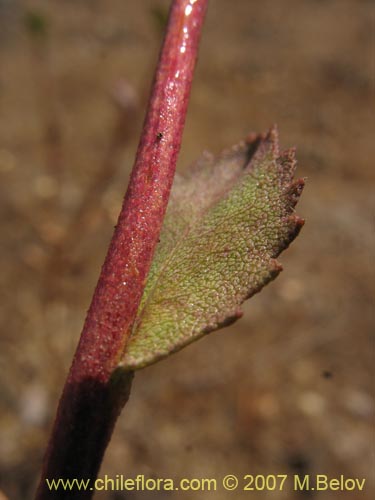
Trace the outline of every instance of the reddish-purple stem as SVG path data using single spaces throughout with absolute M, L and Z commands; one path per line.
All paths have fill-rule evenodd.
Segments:
M 93 491 L 82 492 L 62 491 L 52 493 L 46 483 L 46 479 L 73 478 L 83 479 L 96 477 L 117 417 L 128 398 L 132 376 L 115 369 L 123 353 L 135 318 L 160 232 L 169 196 L 180 146 L 201 31 L 208 0 L 173 0 L 164 41 L 152 89 L 148 110 L 129 185 L 118 221 L 98 282 L 60 402 L 45 458 L 40 485 L 36 496 L 38 500 L 50 498 L 91 498 Z

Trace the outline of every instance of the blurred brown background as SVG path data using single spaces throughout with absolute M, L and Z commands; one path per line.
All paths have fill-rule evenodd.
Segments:
M 374 148 L 374 3 L 364 0 L 266 0 L 262 2 L 211 0 L 190 105 L 179 168 L 183 169 L 206 148 L 216 153 L 239 140 L 250 131 L 265 131 L 275 121 L 279 126 L 282 147 L 298 146 L 299 174 L 309 179 L 297 212 L 307 219 L 303 232 L 280 259 L 284 266 L 282 276 L 246 304 L 244 318 L 230 328 L 211 335 L 162 362 L 137 374 L 129 403 L 119 421 L 100 474 L 181 478 L 206 477 L 220 479 L 227 474 L 317 474 L 367 479 L 364 492 L 294 492 L 287 485 L 282 492 L 224 492 L 169 493 L 145 492 L 97 494 L 99 499 L 138 498 L 226 499 L 269 498 L 371 499 L 374 492 L 374 398 L 373 371 L 374 283 L 373 169 Z M 121 202 L 133 160 L 169 1 L 160 0 L 48 0 L 40 1 L 0 0 L 0 190 L 1 203 L 0 490 L 11 499 L 31 498 L 36 483 L 49 428 Z

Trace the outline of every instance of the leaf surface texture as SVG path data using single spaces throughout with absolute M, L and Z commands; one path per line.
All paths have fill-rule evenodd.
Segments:
M 149 365 L 210 332 L 233 322 L 241 316 L 241 304 L 277 276 L 282 267 L 275 259 L 297 235 L 304 221 L 294 214 L 294 209 L 304 184 L 303 179 L 293 180 L 296 163 L 294 149 L 279 153 L 277 129 L 273 128 L 266 136 L 255 135 L 215 158 L 209 154 L 203 155 L 185 176 L 176 176 L 160 239 L 134 326 L 120 365 L 127 370 L 134 370 Z

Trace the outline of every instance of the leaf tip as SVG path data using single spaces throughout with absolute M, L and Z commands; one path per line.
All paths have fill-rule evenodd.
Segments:
M 271 280 L 277 277 L 279 273 L 283 270 L 283 267 L 281 263 L 275 259 L 271 257 L 270 262 L 270 266 Z
M 290 183 L 287 192 L 287 198 L 288 196 L 290 208 L 294 208 L 298 202 L 304 188 L 305 184 L 305 180 L 304 178 L 300 178 Z
M 217 330 L 226 327 L 230 326 L 243 316 L 243 312 L 241 308 L 237 308 L 225 318 L 214 325 L 214 327 L 211 325 L 204 329 L 203 329 L 202 333 L 204 334 L 209 333 L 214 330 Z
M 294 240 L 301 230 L 305 223 L 305 219 L 304 219 L 299 216 L 295 214 L 291 214 L 293 215 L 288 216 L 287 220 L 288 220 L 291 230 L 289 235 L 290 237 L 290 242 Z
M 275 158 L 279 157 L 280 153 L 279 146 L 279 134 L 277 124 L 273 124 L 270 129 L 266 137 L 266 141 L 270 144 L 272 152 Z

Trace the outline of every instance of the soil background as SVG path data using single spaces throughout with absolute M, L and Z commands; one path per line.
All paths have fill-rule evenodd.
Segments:
M 298 174 L 308 180 L 297 212 L 307 220 L 299 237 L 281 257 L 285 272 L 245 305 L 245 316 L 232 327 L 214 333 L 166 360 L 136 374 L 130 400 L 118 423 L 99 475 L 166 478 L 217 478 L 217 492 L 98 492 L 97 499 L 247 499 L 374 499 L 374 293 L 374 46 L 374 3 L 366 0 L 265 0 L 261 2 L 211 0 L 204 32 L 179 163 L 181 172 L 205 149 L 217 153 L 254 131 L 265 131 L 274 123 L 279 124 L 281 147 L 297 146 Z M 169 2 L 160 0 L 46 0 L 42 1 L 0 0 L 0 194 L 1 216 L 0 303 L 0 489 L 10 500 L 32 498 L 54 413 L 119 209 L 136 149 Z M 364 491 L 292 491 L 294 474 L 366 479 Z M 289 474 L 283 492 L 243 491 L 245 474 Z M 241 480 L 238 490 L 228 493 L 221 486 L 221 478 L 234 473 Z

